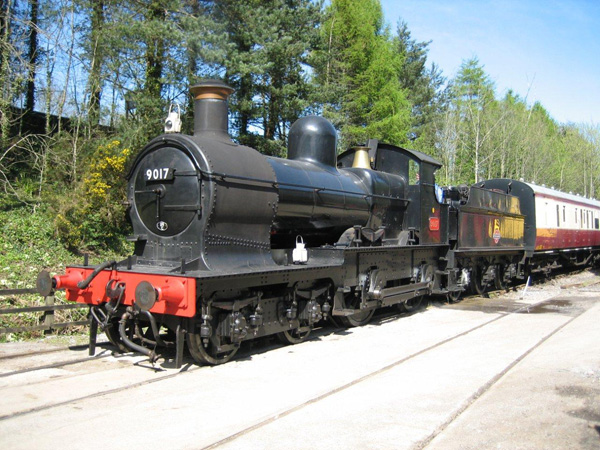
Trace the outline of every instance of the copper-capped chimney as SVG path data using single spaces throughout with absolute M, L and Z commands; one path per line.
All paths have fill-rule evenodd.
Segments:
M 190 91 L 194 99 L 194 136 L 203 136 L 221 140 L 231 141 L 228 131 L 228 108 L 227 99 L 235 90 L 220 80 L 209 79 L 191 87 Z

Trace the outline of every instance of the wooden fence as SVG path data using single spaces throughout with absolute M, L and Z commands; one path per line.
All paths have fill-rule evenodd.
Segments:
M 55 322 L 55 311 L 85 308 L 89 307 L 78 303 L 68 304 L 55 304 L 55 296 L 49 296 L 45 298 L 45 306 L 37 306 L 14 308 L 0 309 L 0 315 L 38 312 L 42 313 L 38 325 L 18 327 L 0 327 L 0 334 L 36 331 L 51 331 L 56 329 L 79 325 L 89 325 L 89 320 L 85 320 L 66 322 Z M 33 294 L 37 293 L 36 289 L 13 289 L 9 290 L 0 290 L 0 297 Z

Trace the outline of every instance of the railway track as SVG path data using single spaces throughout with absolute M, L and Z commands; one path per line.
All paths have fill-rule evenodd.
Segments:
M 107 341 L 100 341 L 97 343 L 100 354 L 90 357 L 72 358 L 73 352 L 84 351 L 88 349 L 88 344 L 73 345 L 66 347 L 56 347 L 37 350 L 12 353 L 0 354 L 0 363 L 12 360 L 17 361 L 15 365 L 28 366 L 24 368 L 17 369 L 0 372 L 0 378 L 8 377 L 25 373 L 52 368 L 58 368 L 69 365 L 107 357 L 114 354 L 112 345 Z M 57 353 L 68 354 L 63 360 L 55 361 L 50 364 L 32 365 L 29 360 L 42 356 Z M 377 311 L 374 318 L 404 316 L 412 314 L 414 312 L 404 313 L 400 312 L 395 308 L 386 308 Z M 557 282 L 563 277 L 581 273 L 583 269 L 569 272 L 557 272 L 555 278 Z M 313 331 L 311 339 L 322 336 L 324 334 L 331 332 L 331 329 L 324 329 L 320 327 Z M 476 294 L 471 294 L 465 293 L 460 298 L 457 303 L 480 297 Z M 563 287 L 586 287 L 592 283 L 586 282 L 576 282 Z M 533 279 L 532 283 L 547 281 L 543 275 L 539 275 Z M 496 290 L 489 293 L 492 297 L 500 295 L 504 292 Z M 160 354 L 164 358 L 170 358 L 172 352 L 167 351 Z M 255 343 L 249 342 L 244 343 L 249 344 L 252 348 L 257 349 Z M 443 302 L 440 298 L 429 300 L 437 303 Z M 522 289 L 524 286 L 514 286 L 512 290 Z M 258 345 L 264 346 L 266 339 Z M 592 284 L 598 284 L 600 281 L 596 281 Z M 187 362 L 192 361 L 188 358 Z M 270 348 L 268 344 L 266 348 Z
M 0 355 L 0 362 L 3 361 L 24 358 L 35 356 L 43 355 L 65 351 L 65 347 L 54 347 L 56 348 L 45 349 L 43 350 L 29 351 L 14 353 L 9 353 Z M 86 345 L 78 345 L 76 346 L 70 346 L 69 349 L 72 350 L 83 350 L 89 347 Z
M 282 347 L 267 341 L 241 350 L 236 361 L 215 368 L 194 366 L 189 358 L 181 371 L 169 369 L 169 360 L 153 370 L 144 357 L 128 354 L 111 357 L 107 346 L 99 356 L 88 358 L 66 358 L 20 371 L 5 372 L 0 379 L 1 402 L 0 407 L 0 430 L 9 431 L 19 424 L 35 423 L 39 417 L 62 416 L 85 407 L 95 409 L 123 398 L 148 398 L 150 392 L 165 392 L 176 386 L 175 392 L 195 392 L 199 389 L 215 389 L 214 394 L 206 391 L 198 402 L 209 404 L 213 394 L 215 398 L 227 391 L 226 384 L 239 396 L 241 404 L 253 404 L 256 398 L 239 388 L 240 382 L 265 377 L 262 389 L 277 382 L 268 367 L 283 357 L 285 361 L 280 369 L 282 378 L 288 378 L 291 385 L 298 386 L 300 368 L 318 367 L 326 374 L 336 363 L 326 363 L 334 353 L 345 352 L 363 354 L 356 361 L 365 367 L 354 367 L 344 359 L 337 363 L 343 368 L 335 377 L 324 377 L 320 386 L 302 390 L 302 394 L 288 393 L 284 408 L 276 401 L 259 408 L 253 420 L 233 415 L 234 425 L 205 434 L 194 446 L 201 448 L 240 448 L 255 436 L 265 433 L 298 416 L 327 404 L 436 354 L 467 341 L 472 337 L 504 326 L 502 322 L 510 322 L 542 311 L 561 317 L 516 354 L 461 401 L 460 406 L 413 444 L 413 448 L 423 448 L 519 362 L 587 310 L 579 305 L 546 298 L 561 292 L 556 280 L 552 289 L 539 300 L 522 302 L 517 292 L 488 299 L 472 296 L 455 305 L 433 304 L 425 314 L 416 313 L 404 318 L 385 312 L 377 316 L 372 324 L 366 327 L 347 330 L 324 328 L 316 330 L 311 340 L 297 346 Z M 367 334 L 375 343 L 380 332 L 386 336 L 398 336 L 407 343 L 392 354 L 374 358 L 364 352 L 368 345 L 361 342 Z M 453 317 L 469 313 L 469 319 L 455 324 Z M 528 295 L 532 295 L 538 286 L 531 288 Z M 424 327 L 431 331 L 423 334 Z
M 79 353 L 72 353 L 87 351 L 89 345 L 78 345 L 66 347 L 60 347 L 10 354 L 0 355 L 0 362 L 11 360 L 13 368 L 0 373 L 0 379 L 52 369 L 59 369 L 67 366 L 100 360 L 109 357 L 122 357 L 133 356 L 133 353 L 119 354 L 115 353 L 113 346 L 108 341 L 98 342 L 97 354 L 93 356 L 75 357 Z M 244 358 L 251 352 L 264 352 L 281 345 L 271 343 L 274 339 L 270 338 L 257 342 L 249 341 L 240 352 L 240 357 Z M 374 322 L 382 322 L 396 317 L 401 318 L 419 311 L 409 312 L 398 312 L 396 308 L 387 308 L 378 311 L 374 317 Z M 312 333 L 310 340 L 317 339 L 337 331 L 326 325 L 316 328 Z M 59 354 L 57 361 L 39 363 L 38 361 L 52 354 Z M 163 351 L 161 358 L 167 362 L 174 357 L 173 352 Z M 476 298 L 480 298 L 476 295 L 467 295 L 460 301 Z M 164 370 L 159 366 L 151 366 L 151 369 L 159 371 Z M 186 362 L 189 366 L 193 361 L 187 354 Z M 440 300 L 434 300 L 438 305 Z
M 547 305 L 553 305 L 553 299 L 547 299 L 528 305 L 522 306 L 450 337 L 421 350 L 404 357 L 347 383 L 309 400 L 280 412 L 252 426 L 237 432 L 203 448 L 205 450 L 219 448 L 235 440 L 243 437 L 304 408 L 315 404 L 384 373 L 427 353 L 440 348 L 473 332 L 489 326 L 497 321 L 506 319 L 509 315 L 523 313 Z M 468 399 L 455 414 L 426 438 L 417 443 L 413 448 L 418 449 L 423 448 L 476 400 L 487 391 L 505 374 L 528 355 L 574 320 L 580 316 L 585 310 L 581 309 L 578 313 L 543 337 L 533 346 L 528 349 L 518 357 L 501 372 L 491 379 Z M 466 301 L 481 298 L 473 295 L 465 298 Z
M 110 356 L 110 352 L 101 351 L 100 355 L 83 357 L 74 357 L 80 353 L 72 353 L 88 351 L 88 345 L 76 345 L 74 346 L 53 348 L 12 354 L 0 355 L 0 363 L 4 361 L 5 367 L 10 361 L 12 368 L 4 371 L 0 373 L 0 379 L 48 369 L 65 367 L 69 365 L 81 363 L 95 359 L 100 359 Z M 46 362 L 52 355 L 57 355 L 59 359 L 51 362 Z M 45 362 L 37 362 L 41 360 Z

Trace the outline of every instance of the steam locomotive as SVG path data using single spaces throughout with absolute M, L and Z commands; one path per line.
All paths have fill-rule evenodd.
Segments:
M 177 367 L 181 366 L 185 342 L 196 363 L 215 365 L 231 360 L 243 341 L 274 334 L 287 344 L 303 342 L 317 323 L 326 318 L 348 327 L 366 325 L 377 308 L 395 305 L 406 311 L 416 307 L 424 295 L 443 295 L 454 301 L 469 287 L 480 294 L 493 285 L 499 289 L 516 280 L 524 280 L 531 272 L 568 264 L 587 264 L 596 260 L 600 249 L 600 203 L 516 180 L 489 180 L 473 186 L 438 188 L 433 174 L 442 164 L 425 154 L 373 140 L 336 156 L 336 130 L 325 118 L 310 116 L 299 119 L 289 130 L 288 159 L 266 157 L 253 149 L 233 142 L 228 134 L 227 98 L 234 90 L 218 80 L 208 80 L 190 88 L 194 99 L 194 134 L 166 133 L 154 139 L 139 153 L 128 175 L 127 203 L 133 231 L 134 254 L 121 261 L 110 261 L 98 266 L 78 265 L 67 267 L 65 274 L 53 276 L 43 271 L 38 278 L 38 291 L 44 295 L 64 288 L 67 299 L 91 306 L 90 351 L 93 355 L 98 326 L 120 350 L 135 350 L 155 361 L 157 346 L 175 346 Z

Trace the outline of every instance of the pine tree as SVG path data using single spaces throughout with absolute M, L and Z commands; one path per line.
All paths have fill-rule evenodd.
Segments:
M 216 20 L 226 31 L 228 38 L 225 55 L 221 62 L 225 72 L 226 80 L 236 91 L 231 100 L 230 104 L 234 117 L 233 124 L 235 136 L 240 142 L 254 147 L 268 154 L 281 154 L 284 150 L 288 126 L 307 108 L 309 87 L 305 71 L 306 60 L 315 40 L 316 28 L 321 16 L 320 6 L 308 0 L 253 0 L 245 2 L 234 0 L 212 1 L 212 11 Z
M 400 73 L 400 83 L 406 94 L 412 106 L 411 131 L 411 139 L 416 140 L 422 135 L 425 127 L 430 124 L 436 114 L 443 105 L 442 98 L 442 87 L 445 81 L 440 70 L 433 62 L 428 69 L 427 65 L 428 47 L 431 41 L 425 42 L 419 42 L 412 38 L 406 22 L 400 21 L 397 27 L 397 33 L 395 40 L 398 53 L 402 56 L 402 67 Z
M 11 47 L 11 32 L 12 0 L 0 0 L 0 147 L 5 149 L 8 145 L 10 133 L 10 120 L 12 116 L 10 109 L 13 91 L 12 86 L 10 69 Z

